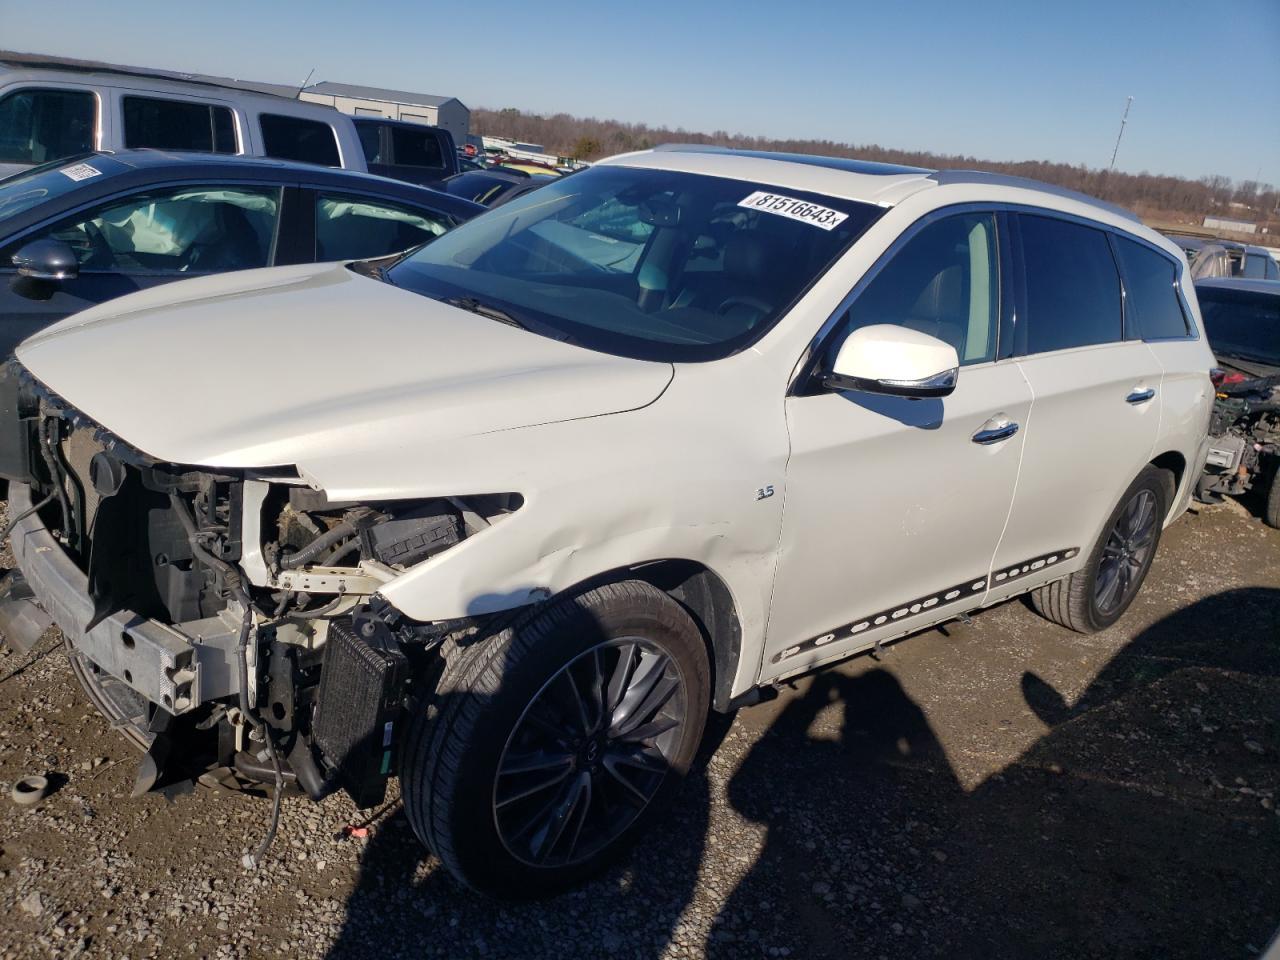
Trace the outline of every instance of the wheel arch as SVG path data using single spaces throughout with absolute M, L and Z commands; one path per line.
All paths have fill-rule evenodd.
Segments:
M 1187 459 L 1184 454 L 1176 450 L 1169 450 L 1152 459 L 1148 465 L 1170 472 L 1172 479 L 1172 485 L 1168 492 L 1168 508 L 1169 512 L 1165 519 L 1166 524 L 1171 521 L 1176 514 L 1179 504 L 1183 501 L 1184 485 L 1187 480 Z
M 565 592 L 577 592 L 619 580 L 638 580 L 648 583 L 669 595 L 694 619 L 706 646 L 712 670 L 712 708 L 719 712 L 732 710 L 732 688 L 742 651 L 743 633 L 738 609 L 727 583 L 709 567 L 697 561 L 681 559 L 662 559 L 627 566 L 604 572 L 576 585 Z

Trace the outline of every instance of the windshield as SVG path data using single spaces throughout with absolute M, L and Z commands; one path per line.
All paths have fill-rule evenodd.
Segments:
M 711 176 L 615 166 L 598 166 L 539 188 L 454 230 L 389 269 L 389 282 L 435 299 L 479 303 L 537 331 L 606 352 L 646 359 L 697 361 L 727 356 L 758 338 L 883 211 L 872 205 Z
M 1280 365 L 1280 296 L 1252 291 L 1208 288 L 1197 288 L 1197 294 L 1208 340 L 1216 355 Z
M 63 158 L 32 168 L 0 181 L 0 223 L 47 200 L 72 191 L 83 181 L 111 174 L 125 168 L 115 160 L 99 155 L 90 154 L 79 157 Z

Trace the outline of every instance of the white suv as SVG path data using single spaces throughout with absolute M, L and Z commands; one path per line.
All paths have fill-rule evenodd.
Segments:
M 62 625 L 76 673 L 98 706 L 149 751 L 138 786 L 195 774 L 227 784 L 290 782 L 317 798 L 339 783 L 370 804 L 395 771 L 416 833 L 469 886 L 499 896 L 541 895 L 587 875 L 637 831 L 692 762 L 709 708 L 728 712 L 784 679 L 1025 592 L 1047 618 L 1084 633 L 1109 626 L 1135 597 L 1166 525 L 1182 512 L 1204 459 L 1213 363 L 1179 249 L 1121 211 L 1044 185 L 983 174 L 919 170 L 813 157 L 674 148 L 616 157 L 489 212 L 394 262 L 290 267 L 192 280 L 122 298 L 68 319 L 23 344 L 4 383 L 0 470 L 10 478 L 17 561 L 0 619 L 8 632 L 42 629 L 31 595 Z

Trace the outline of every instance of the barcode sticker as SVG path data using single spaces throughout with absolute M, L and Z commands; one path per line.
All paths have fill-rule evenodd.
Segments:
M 847 219 L 847 214 L 816 204 L 796 198 L 760 191 L 756 191 L 740 202 L 738 206 L 770 213 L 802 222 L 830 231 Z
M 74 181 L 81 181 L 101 175 L 101 172 L 87 163 L 79 163 L 60 169 L 61 173 Z

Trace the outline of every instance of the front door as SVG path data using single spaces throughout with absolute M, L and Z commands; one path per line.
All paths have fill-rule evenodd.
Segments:
M 117 197 L 80 211 L 49 227 L 36 229 L 10 242 L 0 254 L 0 353 L 6 355 L 26 337 L 79 310 L 160 283 L 212 273 L 270 265 L 280 209 L 279 187 L 185 185 L 144 191 L 125 198 Z M 34 280 L 18 276 L 11 257 L 28 242 L 46 237 L 67 243 L 78 257 L 79 276 L 63 281 Z
M 987 213 L 965 213 L 929 220 L 887 257 L 857 297 L 825 353 L 827 364 L 849 329 L 875 323 L 895 323 L 927 333 L 955 345 L 962 366 L 954 393 L 942 399 L 905 399 L 850 392 L 809 392 L 786 400 L 791 452 L 787 472 L 783 528 L 761 678 L 793 673 L 876 642 L 910 632 L 979 605 L 986 593 L 989 568 L 1013 501 L 1033 396 L 1015 361 L 995 359 L 1002 304 L 996 217 Z

